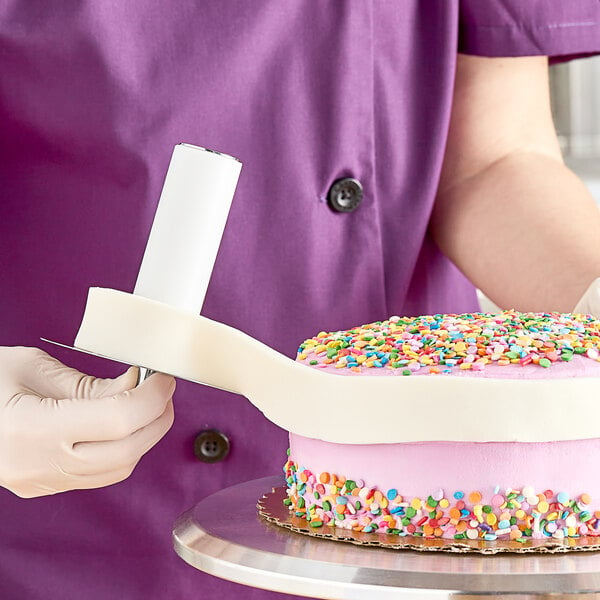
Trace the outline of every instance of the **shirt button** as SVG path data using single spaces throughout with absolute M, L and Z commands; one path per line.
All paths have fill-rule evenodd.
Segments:
M 363 198 L 363 188 L 360 182 L 353 178 L 343 178 L 334 182 L 328 193 L 328 202 L 330 207 L 337 212 L 352 212 L 359 206 Z
M 210 429 L 199 432 L 194 441 L 194 454 L 200 461 L 208 463 L 215 463 L 224 460 L 228 454 L 230 449 L 230 442 L 226 435 L 215 429 Z

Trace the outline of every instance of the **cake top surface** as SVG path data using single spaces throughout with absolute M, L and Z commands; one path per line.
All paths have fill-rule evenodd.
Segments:
M 303 342 L 298 349 L 297 359 L 313 367 L 330 370 L 335 369 L 338 374 L 399 375 L 428 375 L 432 374 L 510 378 L 532 377 L 537 378 L 581 376 L 598 376 L 600 372 L 600 322 L 589 315 L 553 313 L 525 313 L 510 310 L 497 313 L 440 314 L 414 317 L 392 317 L 343 331 L 323 332 Z

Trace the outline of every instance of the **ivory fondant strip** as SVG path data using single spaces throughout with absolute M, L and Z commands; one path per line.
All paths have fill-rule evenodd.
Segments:
M 298 363 L 234 328 L 145 298 L 106 288 L 91 288 L 83 321 L 75 342 L 76 347 L 116 359 L 244 395 L 274 423 L 295 434 L 337 443 L 365 444 L 428 441 L 510 441 L 535 442 L 600 438 L 600 423 L 593 417 L 597 412 L 600 377 L 519 380 L 444 376 L 426 377 L 368 376 L 352 377 L 323 372 Z M 349 418 L 340 420 L 340 400 Z M 245 357 L 233 363 L 229 357 L 233 354 Z

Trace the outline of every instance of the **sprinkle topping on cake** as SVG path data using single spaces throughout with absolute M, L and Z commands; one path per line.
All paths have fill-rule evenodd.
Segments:
M 498 313 L 471 313 L 459 315 L 440 314 L 415 317 L 393 317 L 344 331 L 322 332 L 302 343 L 298 350 L 297 360 L 306 361 L 310 366 L 346 369 L 361 373 L 370 368 L 400 369 L 403 375 L 410 375 L 419 371 L 432 374 L 450 374 L 454 369 L 481 371 L 488 365 L 505 366 L 515 364 L 524 367 L 530 365 L 547 368 L 559 361 L 571 361 L 576 354 L 600 362 L 600 322 L 589 315 L 551 313 L 522 313 L 511 310 Z
M 308 525 L 314 529 L 327 525 L 367 533 L 379 532 L 393 535 L 462 540 L 513 540 L 524 544 L 531 539 L 556 539 L 600 536 L 600 511 L 591 509 L 592 498 L 586 492 L 573 496 L 565 491 L 536 490 L 528 484 L 518 489 L 502 489 L 498 486 L 485 494 L 478 490 L 448 492 L 436 488 L 426 497 L 405 497 L 395 488 L 384 490 L 366 484 L 361 480 L 351 480 L 342 475 L 312 472 L 289 459 L 284 467 L 288 497 L 284 501 L 294 516 L 306 519 Z

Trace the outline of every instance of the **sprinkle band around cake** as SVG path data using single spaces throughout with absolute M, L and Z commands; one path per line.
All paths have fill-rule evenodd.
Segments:
M 566 459 L 533 478 L 569 486 L 552 489 L 539 484 L 510 487 L 492 486 L 490 482 L 500 471 L 504 480 L 509 469 L 501 464 L 507 454 L 511 459 L 528 451 L 514 443 L 512 448 L 499 448 L 501 443 L 479 443 L 478 463 L 469 467 L 466 479 L 462 479 L 460 465 L 451 464 L 461 452 L 472 457 L 475 453 L 469 444 L 428 444 L 426 449 L 417 444 L 398 444 L 390 456 L 407 455 L 400 465 L 389 460 L 387 485 L 376 485 L 372 475 L 366 480 L 322 470 L 314 472 L 290 459 L 284 467 L 288 497 L 286 503 L 294 515 L 305 518 L 312 529 L 328 525 L 360 532 L 377 532 L 405 536 L 439 537 L 447 539 L 494 540 L 560 539 L 600 535 L 600 508 L 597 498 L 582 489 L 598 488 L 588 468 L 569 469 Z M 570 459 L 575 442 L 558 442 L 549 452 L 549 461 L 566 451 Z M 598 441 L 582 440 L 579 449 L 588 449 L 592 443 L 597 454 L 600 449 Z M 409 463 L 421 454 L 427 471 L 419 473 L 419 462 Z M 472 485 L 473 479 L 479 479 L 481 486 L 461 486 L 462 481 Z M 371 446 L 364 453 L 373 459 L 377 458 Z M 432 469 L 432 454 L 437 458 L 440 467 Z M 542 456 L 541 448 L 535 448 L 534 461 Z M 293 436 L 293 443 L 302 451 L 298 436 Z M 401 476 L 403 472 L 417 474 L 408 480 Z M 553 469 L 566 469 L 553 478 Z M 372 471 L 386 472 L 384 464 Z M 574 482 L 579 475 L 585 477 L 579 485 Z M 443 487 L 432 485 L 435 481 L 447 484 Z M 414 494 L 415 487 L 421 489 L 422 493 Z M 528 463 L 521 472 L 533 466 Z M 447 483 L 454 478 L 455 486 Z M 363 466 L 361 472 L 370 472 Z M 571 493 L 575 486 L 579 491 Z M 378 458 L 382 459 L 381 449 Z

